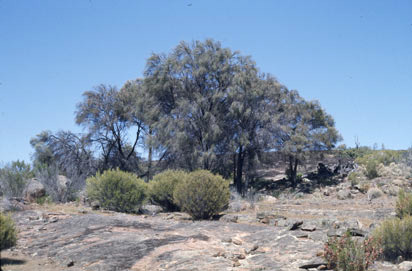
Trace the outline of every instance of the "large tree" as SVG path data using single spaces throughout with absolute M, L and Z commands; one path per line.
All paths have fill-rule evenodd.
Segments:
M 235 185 L 238 192 L 242 192 L 247 185 L 247 181 L 251 178 L 256 167 L 256 163 L 263 153 L 274 149 L 281 131 L 279 121 L 284 109 L 284 96 L 288 93 L 287 89 L 271 76 L 261 74 L 259 75 L 256 69 L 251 69 L 247 66 L 235 77 L 233 90 L 230 94 L 230 112 L 226 117 L 227 122 L 233 126 L 229 129 L 230 141 L 233 148 L 233 173 Z M 245 183 L 242 177 L 245 161 L 247 161 L 246 170 L 247 174 Z
M 169 55 L 155 54 L 148 60 L 144 82 L 144 87 L 146 94 L 145 102 L 152 113 L 147 112 L 151 117 L 149 123 L 154 133 L 155 145 L 162 148 L 171 159 L 176 167 L 182 167 L 192 170 L 199 168 L 211 170 L 220 173 L 226 177 L 232 175 L 239 193 L 244 189 L 244 163 L 248 164 L 247 171 L 251 172 L 254 167 L 254 162 L 259 153 L 274 148 L 279 129 L 277 120 L 282 111 L 284 100 L 283 96 L 289 91 L 272 77 L 260 74 L 251 58 L 221 47 L 220 43 L 209 40 L 202 42 L 197 41 L 191 44 L 181 42 Z
M 156 146 L 161 147 L 168 156 L 174 161 L 179 162 L 179 167 L 184 167 L 190 170 L 201 168 L 215 171 L 219 166 L 220 157 L 225 154 L 227 137 L 225 127 L 225 121 L 222 117 L 229 113 L 228 96 L 233 86 L 233 80 L 244 58 L 237 53 L 226 48 L 222 48 L 220 44 L 207 39 L 205 42 L 196 42 L 192 44 L 180 43 L 169 55 L 157 54 L 152 55 L 148 61 L 145 73 L 145 88 L 148 94 L 147 101 L 150 105 L 150 110 L 156 115 L 152 120 L 151 127 L 154 132 L 156 140 Z

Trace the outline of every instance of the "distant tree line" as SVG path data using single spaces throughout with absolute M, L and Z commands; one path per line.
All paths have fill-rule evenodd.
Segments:
M 76 123 L 85 129 L 85 133 L 80 135 L 67 131 L 52 132 L 44 131 L 30 141 L 34 149 L 34 166 L 38 168 L 53 166 L 79 186 L 84 185 L 84 179 L 98 171 L 115 168 L 134 173 L 149 180 L 156 172 L 169 168 L 189 170 L 205 169 L 232 179 L 238 192 L 243 193 L 248 182 L 254 178 L 255 172 L 265 153 L 275 151 L 282 153 L 289 163 L 288 177 L 296 185 L 297 167 L 304 160 L 306 152 L 331 149 L 340 139 L 332 117 L 323 110 L 318 102 L 306 101 L 295 90 L 289 90 L 271 75 L 260 72 L 252 59 L 228 48 L 223 48 L 219 42 L 207 40 L 190 43 L 182 42 L 168 54 L 153 54 L 147 61 L 143 78 L 128 81 L 121 89 L 107 85 L 100 85 L 90 91 L 84 92 L 83 99 L 77 106 Z M 144 158 L 137 150 L 143 150 L 148 155 Z

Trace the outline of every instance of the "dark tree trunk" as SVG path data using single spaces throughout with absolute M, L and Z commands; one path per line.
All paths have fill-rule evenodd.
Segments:
M 289 158 L 289 165 L 290 175 L 289 177 L 293 187 L 296 187 L 297 183 L 297 168 L 299 160 L 298 159 L 291 156 Z
M 236 165 L 237 167 L 236 153 L 234 153 L 233 156 L 233 181 L 235 185 L 236 181 L 236 175 L 237 173 L 236 168 L 237 170 Z
M 152 144 L 150 144 L 148 152 L 148 165 L 147 176 L 147 180 L 148 182 L 151 178 L 152 170 L 152 161 L 153 149 Z M 149 129 L 149 136 L 151 137 L 153 133 L 152 129 L 150 127 Z
M 237 171 L 235 183 L 236 188 L 238 193 L 242 194 L 243 188 L 242 180 L 242 176 L 244 157 L 243 150 L 243 146 L 240 146 L 237 159 Z

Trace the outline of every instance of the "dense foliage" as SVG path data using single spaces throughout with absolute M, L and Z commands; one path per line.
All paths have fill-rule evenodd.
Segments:
M 209 170 L 226 178 L 232 178 L 238 192 L 243 193 L 249 182 L 256 178 L 257 165 L 264 163 L 264 154 L 271 151 L 279 151 L 289 162 L 289 178 L 295 186 L 297 182 L 297 168 L 311 151 L 331 149 L 340 139 L 332 117 L 323 110 L 318 102 L 308 101 L 299 96 L 298 92 L 289 90 L 271 75 L 260 72 L 255 63 L 250 57 L 224 47 L 218 42 L 209 39 L 190 43 L 182 42 L 167 54 L 153 54 L 147 61 L 143 78 L 126 82 L 120 90 L 111 85 L 99 85 L 94 89 L 83 93 L 83 100 L 77 105 L 76 123 L 86 129 L 87 133 L 83 135 L 76 135 L 70 132 L 42 133 L 32 140 L 36 163 L 56 166 L 60 173 L 73 180 L 75 191 L 83 185 L 85 178 L 99 171 L 116 168 L 135 173 L 149 181 L 155 172 L 170 168 L 177 168 L 189 171 L 200 169 Z M 147 160 L 137 153 L 138 146 L 147 151 Z
M 341 271 L 362 271 L 367 270 L 380 255 L 381 254 L 380 243 L 372 238 L 365 239 L 364 241 L 360 241 L 353 238 L 348 234 L 347 234 L 339 238 L 334 237 L 329 239 L 324 248 L 324 257 L 328 263 L 328 268 Z
M 412 215 L 412 193 L 407 193 L 403 190 L 400 190 L 398 196 L 398 198 L 396 204 L 396 216 L 401 219 L 405 217 L 410 216 Z
M 174 191 L 174 200 L 181 209 L 191 215 L 193 219 L 208 219 L 222 211 L 228 206 L 230 194 L 229 187 L 229 182 L 218 175 L 215 175 L 208 171 L 204 170 L 200 170 L 190 173 L 188 177 L 177 185 Z
M 12 247 L 16 245 L 17 237 L 17 233 L 12 219 L 8 216 L 2 213 L 0 213 L 0 250 L 6 249 Z
M 387 166 L 393 162 L 400 162 L 403 155 L 403 151 L 385 150 L 381 150 L 379 151 L 375 150 L 371 150 L 364 154 L 357 157 L 356 160 L 357 163 L 364 166 L 366 170 L 365 176 L 371 179 L 379 177 L 378 166 L 381 164 Z
M 408 216 L 401 219 L 397 218 L 385 220 L 382 224 L 372 235 L 381 240 L 383 252 L 383 255 L 386 260 L 395 261 L 400 256 L 405 260 L 412 260 L 412 216 Z
M 87 184 L 87 194 L 90 200 L 94 200 L 98 201 L 101 207 L 111 210 L 121 212 L 128 212 L 130 213 L 137 212 L 147 197 L 147 187 L 146 183 L 133 174 L 116 169 L 117 170 L 108 170 L 102 173 L 97 173 L 95 177 L 90 177 L 86 180 Z
M 177 185 L 188 177 L 188 173 L 183 171 L 175 170 L 167 170 L 154 176 L 152 180 L 149 183 L 149 187 L 148 191 L 150 200 L 155 203 L 158 204 L 164 208 L 164 210 L 171 211 L 175 211 L 179 209 L 173 200 L 173 194 Z
M 34 177 L 33 170 L 32 172 L 31 166 L 23 161 L 14 161 L 0 169 L 0 193 L 5 195 L 9 197 L 19 197 L 23 196 L 24 189 L 26 185 L 27 180 Z

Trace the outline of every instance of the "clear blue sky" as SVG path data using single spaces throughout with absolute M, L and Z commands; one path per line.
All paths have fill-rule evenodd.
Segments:
M 22 159 L 29 160 L 32 152 L 29 139 L 45 129 L 56 131 L 60 129 L 81 132 L 74 122 L 75 105 L 82 99 L 81 94 L 101 82 L 120 86 L 127 80 L 141 77 L 147 59 L 152 52 L 168 52 L 182 40 L 188 41 L 212 38 L 233 49 L 252 56 L 262 71 L 272 74 L 290 89 L 297 89 L 305 99 L 317 99 L 334 118 L 338 129 L 344 137 L 343 143 L 353 147 L 356 135 L 362 145 L 383 144 L 388 148 L 403 149 L 412 145 L 412 0 L 392 1 L 381 0 L 363 1 L 311 0 L 291 1 L 193 0 L 135 1 L 71 0 L 64 1 L 48 0 L 0 0 L 0 162 Z

